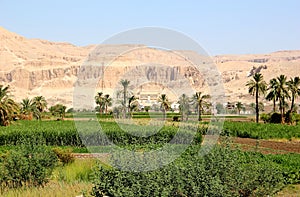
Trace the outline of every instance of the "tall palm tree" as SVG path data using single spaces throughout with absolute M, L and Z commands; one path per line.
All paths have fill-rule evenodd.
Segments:
M 201 115 L 204 110 L 205 105 L 207 108 L 210 104 L 211 103 L 206 100 L 211 98 L 211 96 L 207 94 L 203 95 L 202 96 L 202 92 L 196 92 L 193 97 L 193 99 L 196 105 L 197 105 L 198 117 L 198 121 L 201 121 L 202 119 Z
M 290 110 L 291 112 L 295 111 L 295 103 L 294 105 L 295 100 L 299 95 L 300 97 L 300 79 L 299 77 L 296 77 L 292 78 L 287 82 L 288 88 L 291 93 L 291 106 Z
M 280 75 L 277 79 L 278 83 L 277 96 L 279 100 L 279 105 L 281 116 L 281 122 L 284 123 L 284 118 L 285 110 L 287 103 L 285 99 L 288 98 L 290 98 L 289 91 L 287 83 L 287 77 L 284 75 Z
M 253 79 L 249 80 L 246 85 L 247 86 L 248 86 L 249 93 L 254 96 L 255 94 L 255 101 L 256 107 L 255 105 L 256 117 L 256 121 L 258 124 L 259 118 L 259 100 L 258 102 L 259 96 L 260 94 L 264 94 L 266 90 L 267 85 L 263 78 L 263 75 L 260 73 L 256 73 L 253 77 Z
M 120 83 L 123 87 L 123 105 L 125 106 L 124 109 L 124 118 L 126 117 L 126 113 L 127 99 L 127 95 L 128 87 L 130 83 L 130 81 L 126 79 L 122 79 L 120 82 Z
M 269 91 L 266 97 L 266 99 L 270 101 L 272 100 L 273 102 L 273 112 L 276 112 L 276 102 L 278 99 L 277 94 L 278 90 L 278 86 L 279 86 L 278 82 L 276 78 L 272 78 L 274 79 L 271 79 L 269 84 L 268 91 Z
M 158 97 L 158 102 L 162 103 L 161 104 L 161 108 L 163 112 L 164 121 L 166 118 L 166 112 L 170 107 L 170 103 L 166 95 L 167 94 L 161 94 L 159 98 Z
M 109 94 L 106 94 L 104 97 L 104 102 L 105 110 L 105 114 L 109 113 L 108 112 L 108 106 L 111 106 L 112 104 L 112 99 Z
M 1 126 L 5 126 L 9 125 L 15 114 L 19 112 L 19 105 L 13 100 L 9 97 L 9 90 L 8 92 L 9 86 L 6 86 L 0 85 L 0 124 Z
M 47 108 L 47 104 L 46 100 L 44 96 L 37 96 L 33 98 L 33 103 L 39 111 L 40 112 L 42 113 Z
M 240 112 L 243 108 L 243 104 L 241 102 L 237 102 L 236 105 L 237 111 L 238 109 L 238 113 L 240 116 Z
M 99 104 L 99 114 L 101 115 L 103 111 L 104 103 L 104 101 L 103 92 L 98 92 L 95 97 L 95 102 L 98 106 Z
M 180 98 L 179 97 L 178 105 L 179 103 L 179 108 L 181 115 L 181 120 L 183 121 L 185 117 L 186 121 L 188 120 L 188 116 L 190 104 L 190 100 L 186 94 L 182 94 Z

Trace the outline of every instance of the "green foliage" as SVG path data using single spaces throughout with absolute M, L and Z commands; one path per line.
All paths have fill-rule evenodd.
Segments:
M 9 86 L 4 87 L 3 85 L 0 85 L 0 126 L 8 126 L 11 122 L 16 116 L 16 115 L 19 111 L 19 106 L 14 100 L 10 98 L 9 91 Z
M 55 153 L 59 160 L 59 161 L 63 163 L 63 165 L 64 165 L 74 162 L 75 158 L 73 154 L 72 156 L 72 149 L 70 148 L 64 149 L 57 147 L 55 148 L 53 148 L 54 153 Z
M 273 194 L 283 187 L 284 179 L 279 167 L 275 164 L 262 159 L 263 156 L 257 153 L 249 153 L 231 150 L 227 148 L 216 147 L 210 153 L 203 157 L 198 155 L 198 147 L 192 147 L 183 155 L 172 163 L 157 170 L 153 171 L 140 172 L 124 171 L 99 165 L 95 171 L 95 175 L 93 191 L 93 196 L 149 196 L 243 196 L 264 196 Z M 126 162 L 128 166 L 135 165 L 135 160 L 126 158 Z
M 53 151 L 43 144 L 43 141 L 37 138 L 36 140 L 22 140 L 22 145 L 15 149 L 11 150 L 4 154 L 0 160 L 0 186 L 2 189 L 9 188 L 15 188 L 25 186 L 39 186 L 43 185 L 47 182 L 50 175 L 57 161 L 57 158 Z
M 281 123 L 281 114 L 277 113 L 273 113 L 270 118 L 270 123 L 277 123 L 277 124 Z
M 84 182 L 92 181 L 92 173 L 93 173 L 92 169 L 96 164 L 96 160 L 94 159 L 75 159 L 74 162 L 70 163 L 66 165 L 60 165 L 55 168 L 52 174 L 52 179 L 65 182 L 68 183 L 73 183 L 81 181 Z
M 90 122 L 86 121 L 82 122 L 85 130 L 78 134 L 77 129 L 72 121 L 21 121 L 19 125 L 13 125 L 10 127 L 5 129 L 0 127 L 0 145 L 17 145 L 22 138 L 32 139 L 38 136 L 44 139 L 47 145 L 56 146 L 75 146 L 79 147 L 88 146 L 103 146 L 110 145 L 112 142 L 120 146 L 125 146 L 129 144 L 143 145 L 150 144 L 162 144 L 167 143 L 178 133 L 178 128 L 174 126 L 170 126 L 158 127 L 157 130 L 152 126 L 145 126 L 141 127 L 112 122 L 101 122 L 102 131 L 99 131 L 99 126 L 97 122 Z M 195 143 L 200 143 L 203 135 L 199 132 L 196 133 L 190 130 L 192 129 L 188 127 L 183 129 L 180 135 L 195 136 Z M 178 141 L 173 143 L 185 143 L 183 138 L 178 137 Z M 119 127 L 127 128 L 131 132 L 124 131 Z M 143 136 L 150 136 L 148 137 L 141 137 Z M 157 132 L 154 135 L 153 132 Z
M 59 116 L 60 116 L 63 120 L 65 116 L 66 106 L 65 106 L 61 104 L 57 104 L 55 105 L 50 107 L 49 110 L 52 114 L 52 115 Z
M 283 172 L 283 173 L 285 184 L 299 184 L 300 182 L 300 154 L 291 153 L 289 154 L 266 155 L 265 157 L 269 160 L 280 165 Z
M 226 122 L 228 121 L 224 122 L 223 130 L 222 134 L 225 135 L 247 138 L 260 139 L 283 139 L 300 138 L 300 125 L 292 125 L 270 124 L 257 124 L 250 122 Z
M 265 123 L 269 123 L 271 119 L 271 115 L 269 114 L 262 113 L 261 115 L 260 113 L 260 119 Z

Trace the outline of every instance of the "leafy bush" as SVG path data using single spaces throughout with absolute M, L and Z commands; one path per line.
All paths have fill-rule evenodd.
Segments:
M 64 149 L 57 147 L 53 149 L 54 152 L 58 158 L 61 163 L 63 163 L 63 165 L 68 164 L 74 162 L 75 158 L 73 154 L 72 156 L 72 149 L 69 148 L 65 149 Z
M 261 115 L 260 113 L 260 119 L 265 123 L 269 123 L 271 119 L 271 115 L 269 114 L 262 113 Z
M 42 145 L 41 140 L 32 141 L 22 140 L 23 144 L 15 149 L 10 151 L 3 155 L 0 161 L 0 185 L 2 189 L 7 187 L 11 188 L 15 188 L 25 186 L 40 186 L 46 183 L 57 161 L 57 157 L 55 155 L 53 151 L 46 146 Z
M 99 197 L 102 196 L 158 196 L 248 196 L 264 196 L 273 194 L 284 186 L 284 179 L 279 167 L 275 164 L 262 159 L 262 155 L 257 153 L 247 153 L 239 151 L 216 147 L 210 153 L 203 157 L 197 155 L 198 147 L 193 147 L 182 156 L 169 165 L 154 171 L 139 172 L 123 171 L 99 165 L 95 171 L 95 175 L 93 191 L 93 196 Z M 135 165 L 135 161 L 126 158 L 128 166 Z
M 271 116 L 270 121 L 270 123 L 277 123 L 277 124 L 281 123 L 281 114 L 277 113 L 273 113 Z

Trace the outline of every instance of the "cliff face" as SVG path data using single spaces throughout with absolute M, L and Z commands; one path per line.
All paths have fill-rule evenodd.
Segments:
M 218 85 L 222 80 L 228 101 L 253 102 L 253 98 L 248 94 L 245 84 L 255 72 L 261 72 L 267 81 L 284 73 L 289 77 L 300 76 L 300 51 L 281 51 L 268 54 L 256 55 L 225 55 L 212 57 L 212 62 L 203 59 L 204 70 L 196 69 L 189 59 L 181 56 L 175 51 L 163 51 L 139 45 L 109 45 L 78 47 L 68 43 L 61 43 L 35 39 L 27 39 L 0 27 L 0 84 L 11 85 L 11 91 L 17 101 L 27 97 L 31 98 L 37 95 L 45 96 L 50 105 L 60 102 L 72 107 L 73 93 L 76 83 L 82 83 L 86 86 L 94 88 L 95 92 L 103 89 L 105 93 L 114 94 L 116 89 L 120 88 L 119 81 L 126 78 L 131 81 L 131 87 L 138 95 L 142 91 L 154 91 L 169 93 L 175 88 L 174 99 L 178 91 L 183 93 L 187 87 L 198 91 L 210 92 L 207 84 Z M 214 61 L 222 77 L 220 81 L 207 77 L 215 74 L 209 70 L 209 66 Z M 151 88 L 146 83 L 158 83 Z M 164 89 L 163 85 L 158 88 L 159 83 L 164 84 L 169 87 Z

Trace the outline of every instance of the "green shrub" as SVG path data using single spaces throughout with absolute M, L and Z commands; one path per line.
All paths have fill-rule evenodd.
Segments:
M 73 154 L 72 153 L 72 149 L 70 148 L 64 149 L 57 147 L 55 148 L 53 148 L 53 150 L 56 155 L 61 163 L 63 163 L 63 165 L 68 164 L 74 162 L 75 158 Z
M 265 123 L 269 123 L 271 119 L 271 115 L 269 114 L 262 113 L 261 115 L 260 113 L 260 119 Z
M 13 150 L 8 151 L 5 155 L 2 156 L 0 163 L 0 184 L 1 188 L 15 188 L 25 186 L 40 186 L 46 183 L 57 161 L 57 157 L 55 155 L 53 151 L 46 146 L 42 144 L 40 140 L 30 142 L 25 140 L 22 145 Z
M 271 116 L 270 121 L 270 123 L 277 123 L 277 124 L 281 123 L 281 114 L 277 113 L 273 113 Z
M 93 191 L 93 196 L 99 197 L 102 196 L 182 196 L 262 196 L 272 195 L 284 186 L 284 179 L 279 167 L 275 164 L 262 159 L 262 155 L 255 153 L 247 153 L 239 151 L 216 147 L 210 153 L 203 157 L 197 154 L 198 148 L 193 147 L 172 163 L 157 170 L 141 172 L 123 171 L 116 169 L 110 168 L 100 165 L 95 171 L 95 175 Z M 135 164 L 136 160 L 127 157 L 123 163 L 129 167 Z M 120 158 L 116 158 L 115 162 L 120 162 Z M 139 162 L 143 162 L 143 158 L 139 158 Z

